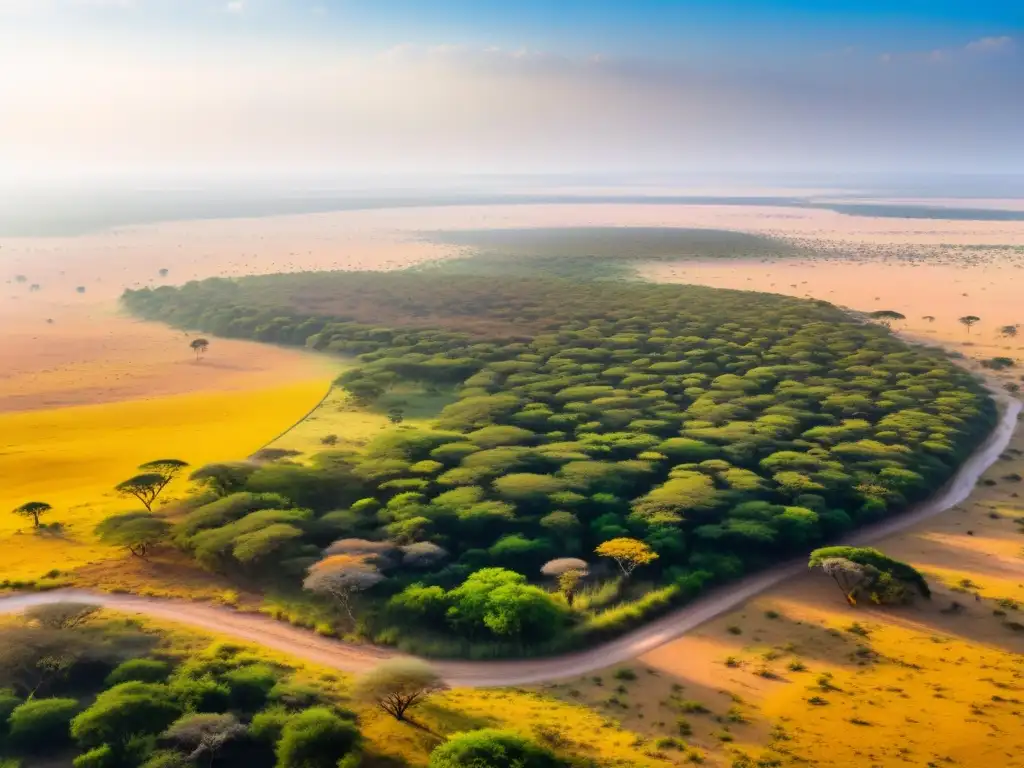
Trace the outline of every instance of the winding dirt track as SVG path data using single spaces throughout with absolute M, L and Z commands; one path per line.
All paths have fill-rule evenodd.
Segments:
M 805 561 L 793 561 L 730 584 L 606 644 L 584 651 L 551 658 L 507 661 L 439 661 L 432 664 L 452 687 L 492 687 L 522 685 L 575 676 L 634 658 L 674 639 L 806 568 Z M 16 613 L 35 605 L 74 600 L 176 622 L 227 635 L 346 672 L 362 672 L 384 659 L 400 655 L 385 648 L 349 645 L 256 614 L 242 613 L 226 607 L 179 601 L 67 589 L 0 598 L 0 614 Z M 930 499 L 894 519 L 859 530 L 840 543 L 862 545 L 889 536 L 955 506 L 967 498 L 982 474 L 995 462 L 1010 442 L 1021 410 L 1021 401 L 1000 395 L 1002 410 L 1000 421 L 983 445 L 967 460 L 954 478 Z

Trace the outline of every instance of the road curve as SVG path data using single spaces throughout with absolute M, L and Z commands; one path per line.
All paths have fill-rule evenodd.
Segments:
M 437 661 L 432 664 L 452 687 L 492 687 L 521 685 L 582 675 L 594 670 L 630 660 L 676 638 L 806 568 L 805 560 L 788 562 L 709 592 L 699 599 L 617 639 L 588 650 L 551 658 L 502 661 Z M 243 613 L 227 607 L 199 603 L 68 589 L 37 593 L 26 593 L 0 598 L 0 614 L 18 613 L 31 606 L 73 600 L 175 622 L 226 635 L 345 672 L 361 672 L 386 659 L 401 655 L 386 648 L 352 645 L 329 639 L 257 614 Z M 1021 402 L 998 394 L 1003 408 L 997 427 L 947 484 L 930 498 L 897 517 L 857 531 L 839 543 L 863 545 L 905 529 L 958 504 L 967 498 L 981 476 L 1000 457 L 1012 438 L 1021 409 Z

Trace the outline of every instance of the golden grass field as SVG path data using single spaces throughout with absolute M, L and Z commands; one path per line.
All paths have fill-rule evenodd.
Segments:
M 322 397 L 328 384 L 321 377 L 302 382 L 243 392 L 211 392 L 89 406 L 0 414 L 0 523 L 0 579 L 36 579 L 54 568 L 63 571 L 120 554 L 96 543 L 91 534 L 93 526 L 108 514 L 139 508 L 138 503 L 118 497 L 111 488 L 134 473 L 137 464 L 157 458 L 175 457 L 197 466 L 214 461 L 243 459 L 299 419 Z M 6 512 L 29 500 L 47 501 L 55 508 L 44 520 L 62 522 L 65 531 L 59 535 L 33 533 L 29 522 Z M 165 491 L 169 498 L 185 487 L 180 480 Z

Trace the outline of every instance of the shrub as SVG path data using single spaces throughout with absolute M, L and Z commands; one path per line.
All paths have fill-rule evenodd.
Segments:
M 152 683 L 165 681 L 170 671 L 170 665 L 161 660 L 140 658 L 125 661 L 113 670 L 106 679 L 106 685 L 112 686 L 131 681 L 145 682 Z
M 169 687 L 172 696 L 182 709 L 189 711 L 218 712 L 226 711 L 230 706 L 230 692 L 227 686 L 208 677 L 197 679 L 181 677 L 173 680 Z
M 266 703 L 269 693 L 277 682 L 279 674 L 275 669 L 265 664 L 254 664 L 229 671 L 223 677 L 223 681 L 228 687 L 231 707 L 250 712 L 258 710 Z
M 430 756 L 429 768 L 557 768 L 561 763 L 550 750 L 513 732 L 490 729 L 484 729 L 455 734 L 442 744 L 434 749 Z
M 106 743 L 115 743 L 123 739 L 125 734 L 159 734 L 182 713 L 182 708 L 175 700 L 171 691 L 166 685 L 137 682 L 126 682 L 102 692 L 90 707 L 75 717 L 71 724 L 71 734 L 85 747 L 96 747 Z
M 311 708 L 290 718 L 284 726 L 276 748 L 277 768 L 335 768 L 340 760 L 354 750 L 360 742 L 360 733 L 353 723 L 343 720 L 326 708 Z
M 254 714 L 250 724 L 249 731 L 252 738 L 258 741 L 263 742 L 272 746 L 277 744 L 286 725 L 293 715 L 281 707 L 273 707 Z
M 8 719 L 11 713 L 22 703 L 21 699 L 8 691 L 0 690 L 0 744 L 7 732 L 8 726 Z
M 109 744 L 104 744 L 90 750 L 87 752 L 76 757 L 73 762 L 74 768 L 114 768 L 118 765 L 118 761 L 113 749 Z
M 77 700 L 68 698 L 45 698 L 29 700 L 17 706 L 10 714 L 8 720 L 8 738 L 14 745 L 29 751 L 43 751 L 60 747 L 69 741 L 69 726 L 79 706 Z

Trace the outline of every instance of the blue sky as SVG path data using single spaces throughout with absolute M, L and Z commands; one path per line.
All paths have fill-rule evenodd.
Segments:
M 717 0 L 517 0 L 0 0 L 0 87 L 15 119 L 0 121 L 0 161 L 11 167 L 147 169 L 163 165 L 230 170 L 275 164 L 282 168 L 401 169 L 501 172 L 518 168 L 540 171 L 715 168 L 885 169 L 1024 170 L 1024 1 L 1020 0 Z

